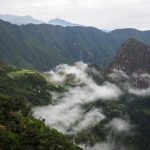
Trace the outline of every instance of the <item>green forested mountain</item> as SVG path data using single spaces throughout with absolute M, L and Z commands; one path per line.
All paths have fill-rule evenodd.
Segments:
M 82 65 L 82 63 L 78 64 L 80 69 L 83 69 L 89 80 L 84 80 L 83 83 L 76 79 L 76 75 L 72 73 L 67 72 L 67 74 L 62 70 L 59 72 L 55 71 L 62 77 L 65 76 L 64 82 L 60 82 L 60 84 L 50 79 L 50 74 L 45 74 L 32 70 L 23 70 L 0 63 L 0 149 L 5 150 L 24 150 L 29 149 L 34 150 L 43 150 L 47 149 L 54 150 L 76 150 L 81 149 L 69 141 L 72 141 L 78 144 L 84 144 L 91 148 L 98 143 L 106 144 L 110 150 L 116 150 L 124 149 L 133 150 L 149 150 L 150 148 L 149 140 L 150 136 L 150 107 L 149 84 L 150 79 L 149 74 L 149 67 L 145 66 L 149 64 L 149 46 L 146 45 L 134 39 L 130 39 L 124 43 L 117 56 L 115 61 L 110 66 L 111 69 L 123 69 L 116 72 L 108 72 L 102 75 L 100 69 L 95 65 L 88 65 L 87 71 Z M 39 106 L 51 104 L 57 105 L 56 104 L 51 96 L 52 91 L 54 95 L 59 92 L 57 104 L 61 103 L 61 98 L 63 98 L 63 92 L 66 96 L 68 90 L 78 87 L 75 91 L 81 91 L 76 93 L 75 98 L 71 97 L 67 99 L 74 105 L 76 106 L 75 100 L 79 106 L 80 94 L 87 103 L 81 103 L 81 107 L 84 111 L 84 115 L 94 111 L 94 110 L 100 110 L 105 117 L 99 122 L 81 130 L 75 135 L 66 135 L 66 137 L 54 129 L 48 127 L 44 124 L 47 124 L 46 120 L 43 115 L 40 120 L 34 118 L 33 112 L 30 110 L 35 106 Z M 107 87 L 106 95 L 109 95 L 109 88 L 102 82 L 106 81 L 111 83 L 107 85 L 115 84 L 123 91 L 119 98 L 103 99 L 100 95 L 96 101 L 88 101 L 88 97 L 83 97 L 89 93 L 90 93 L 89 97 L 96 93 L 91 92 L 100 89 L 97 93 L 102 93 L 106 91 L 101 90 L 101 86 Z M 140 86 L 136 86 L 132 85 L 133 78 L 132 74 L 136 79 L 136 83 L 140 83 Z M 134 71 L 139 70 L 143 69 L 141 75 L 135 76 Z M 129 68 L 131 76 L 126 75 Z M 83 120 L 92 118 L 89 114 L 87 119 L 86 116 Z M 128 82 L 134 87 L 127 87 Z M 144 81 L 144 86 L 141 86 L 141 81 Z M 131 69 L 134 63 L 135 70 Z M 80 76 L 85 78 L 87 77 L 77 73 Z M 148 83 L 148 89 L 145 85 L 145 82 Z M 68 114 L 72 113 L 71 109 L 69 109 Z M 48 114 L 46 111 L 46 106 L 44 106 L 45 113 Z M 52 115 L 54 111 L 50 110 L 50 114 Z M 119 64 L 122 68 L 116 68 Z M 75 73 L 79 71 L 74 68 Z M 115 80 L 114 75 L 119 80 Z M 48 77 L 49 82 L 45 81 Z M 88 90 L 88 85 L 90 86 L 90 90 Z M 64 117 L 61 113 L 59 116 Z M 127 67 L 125 64 L 127 59 Z M 67 110 L 63 108 L 63 112 Z M 57 112 L 55 118 L 57 120 Z M 63 126 L 62 122 L 58 122 Z M 92 77 L 93 82 L 90 81 Z M 59 110 L 62 107 L 58 107 Z M 67 68 L 70 69 L 69 65 Z M 128 91 L 132 90 L 131 93 Z M 87 120 L 85 123 L 88 124 Z M 72 124 L 73 129 L 74 124 Z
M 63 63 L 72 63 L 76 61 L 82 60 L 86 62 L 97 64 L 103 68 L 109 64 L 116 54 L 117 50 L 126 39 L 130 37 L 134 37 L 150 45 L 150 31 L 140 31 L 133 29 L 123 29 L 113 31 L 108 33 L 102 32 L 102 31 L 92 27 L 66 27 L 47 25 L 48 24 L 35 25 L 31 24 L 19 26 L 10 24 L 10 23 L 0 20 L 0 59 L 6 63 L 14 65 L 25 68 L 32 68 L 44 71 L 48 70 L 56 65 Z
M 19 70 L 8 66 L 4 64 L 0 63 L 0 149 L 3 150 L 79 150 L 80 148 L 67 141 L 64 135 L 55 130 L 48 127 L 44 124 L 44 120 L 42 121 L 36 119 L 31 116 L 31 107 L 39 105 L 43 105 L 48 104 L 51 96 L 47 91 L 54 88 L 48 84 L 42 75 L 34 71 L 23 70 Z

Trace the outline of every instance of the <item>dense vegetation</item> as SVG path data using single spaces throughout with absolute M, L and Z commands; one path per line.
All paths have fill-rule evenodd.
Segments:
M 102 121 L 93 127 L 91 127 L 87 130 L 84 130 L 76 135 L 76 142 L 79 143 L 82 141 L 87 144 L 94 145 L 95 143 L 108 141 L 108 136 L 110 141 L 112 140 L 117 146 L 116 149 L 122 149 L 122 146 L 130 150 L 150 150 L 150 141 L 149 143 L 150 135 L 150 98 L 149 94 L 144 94 L 141 96 L 137 96 L 130 94 L 125 90 L 124 86 L 127 82 L 134 87 L 142 90 L 145 89 L 145 90 L 149 89 L 150 83 L 149 85 L 149 80 L 140 79 L 140 74 L 146 73 L 150 73 L 150 58 L 149 60 L 150 52 L 150 47 L 134 39 L 129 39 L 124 43 L 117 56 L 113 63 L 110 65 L 109 69 L 105 71 L 104 76 L 104 81 L 106 80 L 115 84 L 122 89 L 126 93 L 117 101 L 105 101 L 100 99 L 96 102 L 91 103 L 83 106 L 88 110 L 92 108 L 101 108 L 106 118 Z M 125 120 L 129 121 L 132 127 L 132 130 L 128 132 L 115 132 L 110 128 L 106 128 L 107 124 L 114 118 L 121 118 Z M 125 71 L 124 75 L 128 75 L 128 78 L 122 78 L 118 76 L 118 80 L 110 80 L 107 76 L 112 70 L 117 68 L 120 72 L 121 70 Z M 139 75 L 135 78 L 131 77 L 134 73 Z M 98 79 L 93 76 L 96 82 L 102 83 Z M 117 73 L 116 76 L 117 78 Z
M 41 70 L 48 70 L 56 65 L 63 63 L 68 63 L 70 64 L 77 61 L 82 60 L 85 62 L 93 63 L 98 65 L 102 68 L 104 68 L 108 65 L 115 55 L 122 43 L 130 37 L 136 38 L 142 41 L 147 44 L 150 44 L 150 31 L 140 31 L 133 29 L 129 29 L 115 30 L 111 32 L 107 33 L 101 31 L 95 28 L 89 27 L 66 27 L 66 28 L 59 26 L 55 26 L 43 24 L 39 25 L 34 25 L 32 24 L 19 26 L 8 23 L 0 20 L 0 58 L 6 63 L 15 65 L 19 67 L 26 68 Z
M 19 70 L 15 68 L 10 67 L 0 62 L 0 149 L 3 150 L 76 150 L 80 149 L 80 148 L 72 144 L 66 140 L 65 136 L 60 133 L 54 129 L 51 129 L 44 124 L 44 120 L 41 121 L 36 119 L 31 116 L 31 106 L 48 104 L 51 97 L 47 90 L 52 89 L 52 85 L 48 85 L 46 81 L 43 76 L 36 72 L 32 71 Z
M 144 32 L 132 29 L 116 30 L 109 33 L 105 33 L 95 28 L 77 27 L 69 27 L 65 28 L 58 26 L 44 25 L 26 25 L 20 26 L 14 25 L 0 20 L 0 59 L 9 64 L 12 64 L 20 67 L 41 70 L 48 70 L 55 65 L 63 63 L 72 63 L 78 60 L 82 60 L 88 62 L 95 63 L 104 67 L 111 61 L 120 45 L 129 37 L 135 37 L 144 42 L 150 45 L 150 31 L 146 31 Z M 54 150 L 74 150 L 81 149 L 67 141 L 65 136 L 55 130 L 44 125 L 45 120 L 40 121 L 32 117 L 31 107 L 36 106 L 49 104 L 51 100 L 51 95 L 48 91 L 56 90 L 61 93 L 65 88 L 48 83 L 45 80 L 46 76 L 43 74 L 33 70 L 23 70 L 0 63 L 0 149 L 5 150 L 18 150 L 35 149 L 43 150 L 47 149 Z M 96 125 L 82 131 L 76 135 L 75 142 L 80 144 L 84 143 L 93 146 L 95 143 L 107 141 L 108 137 L 117 145 L 117 149 L 121 149 L 122 144 L 130 150 L 149 150 L 150 146 L 149 142 L 150 136 L 150 96 L 138 97 L 127 94 L 118 101 L 103 101 L 99 100 L 90 104 L 82 106 L 88 111 L 92 108 L 101 108 L 106 118 Z M 149 72 L 149 48 L 141 43 L 140 44 L 134 41 L 130 46 L 123 45 L 124 50 L 110 67 L 112 69 L 118 66 L 126 71 L 128 71 L 132 74 L 135 70 L 139 69 L 145 72 Z M 127 120 L 129 120 L 134 127 L 130 134 L 113 132 L 111 128 L 105 126 L 113 119 L 118 117 Z M 104 74 L 104 78 L 100 78 L 89 71 L 88 72 L 96 82 L 102 83 L 106 76 Z M 73 76 L 69 75 L 67 80 L 65 86 L 73 86 L 75 85 L 68 80 Z M 106 74 L 111 70 L 107 69 Z
M 98 100 L 98 101 L 84 106 L 87 110 L 87 111 L 92 108 L 100 108 L 104 111 L 103 112 L 106 117 L 104 120 L 94 126 L 87 129 L 83 130 L 76 135 L 75 142 L 78 143 L 85 143 L 86 145 L 90 145 L 92 146 L 97 143 L 107 142 L 106 141 L 114 143 L 116 145 L 115 149 L 120 150 L 118 149 L 126 148 L 129 150 L 148 150 L 150 149 L 150 145 L 149 141 L 150 137 L 150 107 L 150 97 L 138 97 L 130 95 L 126 95 L 126 96 L 121 97 L 119 101 L 104 101 Z M 107 127 L 108 123 L 114 118 L 122 118 L 122 119 L 130 121 L 131 127 L 132 127 L 131 131 L 116 132 L 116 131 L 111 128 Z

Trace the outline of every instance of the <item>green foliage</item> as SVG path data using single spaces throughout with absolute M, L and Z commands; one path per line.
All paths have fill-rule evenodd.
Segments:
M 76 143 L 85 143 L 89 145 L 93 145 L 96 143 L 100 142 L 104 142 L 108 140 L 108 137 L 114 141 L 116 145 L 123 145 L 129 150 L 149 150 L 150 148 L 149 140 L 150 138 L 150 109 L 150 98 L 149 96 L 145 97 L 138 97 L 131 95 L 126 95 L 121 97 L 120 100 L 116 101 L 104 101 L 98 100 L 97 102 L 93 102 L 89 104 L 87 104 L 83 106 L 87 111 L 93 108 L 98 108 L 102 109 L 103 113 L 106 117 L 106 118 L 99 123 L 82 131 L 77 134 L 75 139 Z M 128 132 L 116 132 L 106 125 L 114 118 L 121 118 L 125 120 L 129 120 L 132 127 L 132 129 Z
M 48 104 L 51 98 L 51 96 L 48 91 L 50 89 L 44 77 L 39 74 L 39 73 L 31 71 L 29 72 L 22 70 L 24 71 L 19 70 L 13 71 L 13 69 L 11 69 L 9 73 L 9 71 L 3 71 L 3 75 L 1 75 L 0 80 L 0 95 L 7 95 L 15 97 L 23 97 L 27 99 L 32 105 L 44 105 Z M 0 66 L 1 70 L 5 70 L 5 68 L 4 66 Z M 19 75 L 14 75 L 14 74 L 18 74 L 19 71 Z M 13 78 L 12 79 L 12 75 L 13 73 Z M 7 67 L 6 68 L 7 70 Z
M 36 119 L 31 116 L 31 106 L 38 105 L 43 105 L 48 104 L 49 100 L 50 100 L 51 96 L 48 91 L 50 88 L 48 84 L 43 76 L 36 72 L 32 72 L 22 70 L 18 70 L 7 66 L 3 64 L 0 64 L 0 69 L 1 73 L 0 78 L 0 149 L 5 150 L 80 150 L 80 148 L 67 141 L 66 137 L 54 129 L 48 127 L 41 121 Z M 19 72 L 19 76 L 14 74 L 18 74 Z
M 107 33 L 101 31 L 95 28 L 89 27 L 69 27 L 53 26 L 44 24 L 38 25 L 34 25 L 32 24 L 19 26 L 8 23 L 0 20 L 0 58 L 6 63 L 10 64 L 15 65 L 22 68 L 35 69 L 44 71 L 62 63 L 68 63 L 70 64 L 77 61 L 82 60 L 90 63 L 99 65 L 101 68 L 105 68 L 112 60 L 116 54 L 117 51 L 124 41 L 131 37 L 135 38 L 147 44 L 150 44 L 150 40 L 149 31 L 145 32 L 140 31 L 132 29 L 115 30 L 111 32 Z
M 28 74 L 33 74 L 37 72 L 33 70 L 28 70 L 22 69 L 20 70 L 15 71 L 8 73 L 9 78 L 10 77 L 13 78 L 24 75 L 25 73 Z
M 31 25 L 19 26 L 10 24 L 1 20 L 0 21 L 0 58 L 6 63 L 15 65 L 22 68 L 35 69 L 43 71 L 48 70 L 56 65 L 63 63 L 72 63 L 78 60 L 82 60 L 86 62 L 97 63 L 102 67 L 107 65 L 111 60 L 115 53 L 115 49 L 114 48 L 107 39 L 107 34 L 106 34 L 100 30 L 94 28 L 74 27 L 68 27 L 64 28 L 60 26 L 53 26 L 44 24 L 40 25 Z

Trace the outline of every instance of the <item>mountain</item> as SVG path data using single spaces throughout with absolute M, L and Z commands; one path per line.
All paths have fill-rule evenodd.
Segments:
M 117 56 L 112 64 L 112 68 L 119 69 L 117 70 L 122 70 L 128 73 L 139 72 L 150 72 L 150 46 L 147 45 L 135 39 L 131 38 L 124 43 L 119 51 L 118 55 Z
M 150 39 L 149 41 L 150 34 L 150 30 L 146 31 L 141 31 L 136 29 L 130 28 L 127 28 L 123 29 L 117 29 L 110 32 L 108 34 L 110 42 L 112 42 L 114 46 L 119 48 L 118 45 L 120 45 L 120 46 L 129 38 L 134 38 L 143 42 L 146 44 L 150 45 Z
M 19 26 L 8 23 L 1 20 L 0 23 L 0 58 L 6 63 L 19 66 L 19 67 L 30 68 L 34 68 L 40 70 L 48 70 L 53 67 L 62 63 L 68 63 L 70 64 L 83 59 L 84 62 L 90 62 L 95 64 L 99 64 L 102 67 L 106 66 L 110 61 L 115 54 L 114 48 L 111 45 L 107 39 L 107 34 L 98 29 L 90 27 L 69 27 L 55 26 L 46 24 L 36 25 L 31 24 Z
M 5 21 L 7 21 L 13 24 L 21 25 L 26 24 L 40 24 L 45 23 L 43 21 L 36 19 L 31 16 L 27 15 L 28 16 L 24 16 L 10 15 L 0 15 L 0 19 L 1 19 Z
M 48 24 L 55 25 L 59 25 L 64 27 L 71 26 L 80 26 L 80 25 L 69 22 L 58 18 L 54 18 L 56 19 L 49 20 L 48 23 Z
M 45 71 L 49 70 L 59 64 L 64 63 L 71 64 L 77 61 L 81 60 L 87 63 L 97 64 L 101 68 L 106 68 L 115 57 L 122 43 L 126 40 L 131 37 L 138 39 L 146 44 L 150 44 L 150 31 L 141 31 L 133 29 L 124 29 L 117 31 L 112 31 L 108 33 L 102 32 L 101 30 L 91 27 L 83 27 L 79 26 L 73 27 L 68 27 L 56 26 L 45 24 L 36 25 L 34 24 L 22 25 L 20 26 L 11 24 L 7 22 L 0 20 L 0 60 L 3 60 L 5 63 L 17 66 L 23 68 L 35 69 Z

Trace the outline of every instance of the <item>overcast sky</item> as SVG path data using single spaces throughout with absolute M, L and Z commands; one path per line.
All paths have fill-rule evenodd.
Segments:
M 150 28 L 150 0 L 0 0 L 0 14 L 5 14 L 26 15 L 30 15 L 38 19 L 42 20 L 47 21 L 50 19 L 58 17 L 72 22 L 80 24 L 90 26 L 94 26 L 103 29 L 107 29 L 109 30 L 117 28 L 127 28 L 127 27 L 140 29 L 143 30 L 149 30 Z

